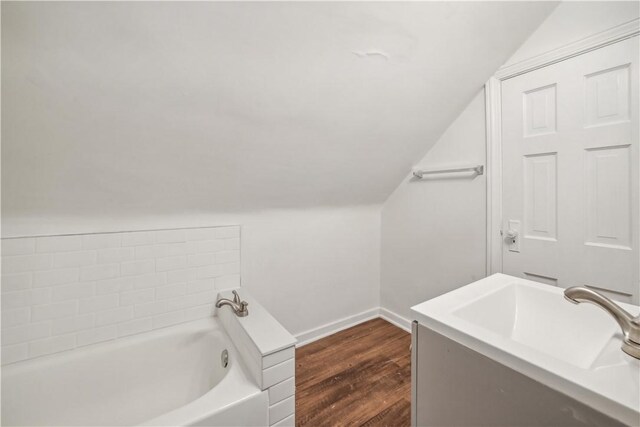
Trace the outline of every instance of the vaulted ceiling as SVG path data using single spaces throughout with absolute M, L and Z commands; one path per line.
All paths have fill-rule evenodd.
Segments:
M 381 203 L 494 72 L 556 6 L 553 2 L 506 2 L 342 3 L 218 2 L 2 2 L 2 208 L 5 215 L 121 214 L 240 211 L 267 208 L 327 206 Z

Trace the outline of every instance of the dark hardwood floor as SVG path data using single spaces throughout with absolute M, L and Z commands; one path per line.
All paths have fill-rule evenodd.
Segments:
M 381 319 L 374 319 L 304 346 L 296 350 L 296 426 L 410 426 L 410 334 Z

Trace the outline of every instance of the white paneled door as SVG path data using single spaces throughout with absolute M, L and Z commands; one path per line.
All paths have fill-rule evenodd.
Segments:
M 563 287 L 585 285 L 600 289 L 615 299 L 638 303 L 640 262 L 639 241 L 639 113 L 638 104 L 639 82 L 638 57 L 639 45 L 637 36 L 507 80 L 502 83 L 503 219 L 503 269 L 505 273 Z

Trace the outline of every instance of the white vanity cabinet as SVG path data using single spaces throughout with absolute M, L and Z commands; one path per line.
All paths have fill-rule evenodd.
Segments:
M 412 426 L 550 426 L 619 426 L 624 424 L 574 399 L 481 354 L 414 321 L 412 331 L 413 342 L 412 351 Z

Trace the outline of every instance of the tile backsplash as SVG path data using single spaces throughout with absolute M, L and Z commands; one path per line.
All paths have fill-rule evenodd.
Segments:
M 215 227 L 38 237 L 2 238 L 2 333 L 1 337 L 2 365 L 143 332 L 212 315 L 217 291 L 240 286 L 240 226 Z

